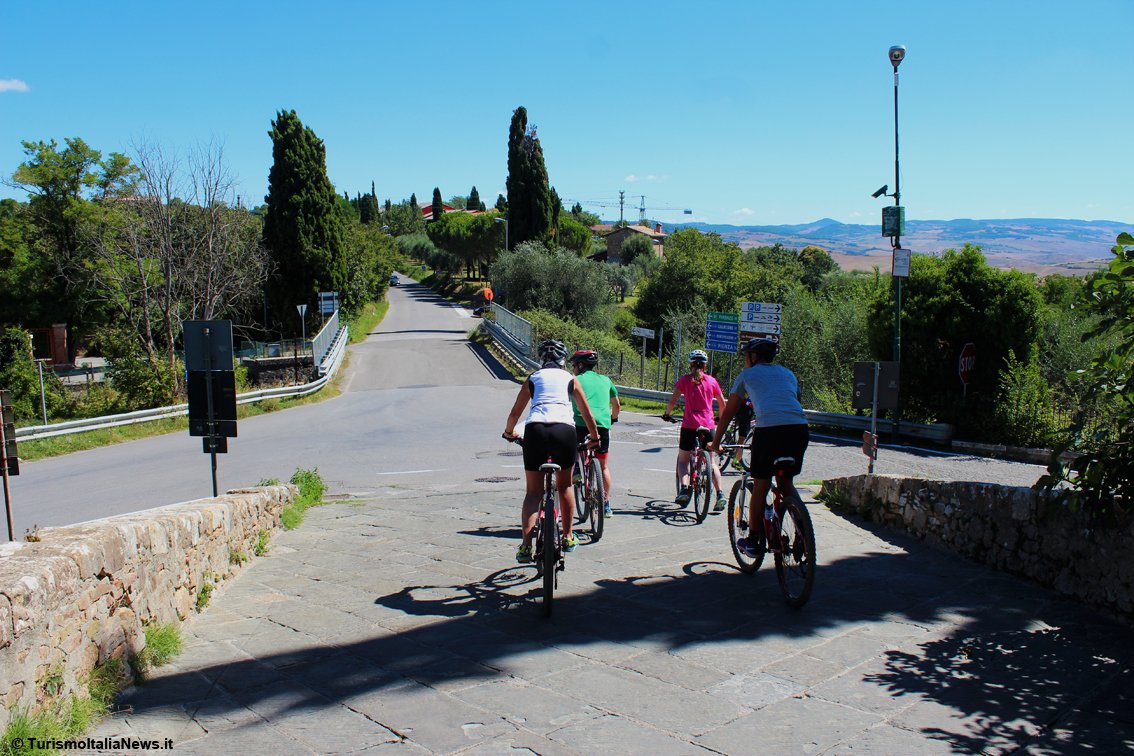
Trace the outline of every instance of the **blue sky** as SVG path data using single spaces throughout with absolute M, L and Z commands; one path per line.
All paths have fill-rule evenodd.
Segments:
M 848 223 L 879 223 L 882 200 L 869 197 L 882 184 L 894 185 L 893 77 L 886 50 L 895 43 L 909 50 L 900 70 L 899 113 L 902 200 L 909 219 L 1048 217 L 1134 221 L 1131 83 L 1134 79 L 1134 3 L 1129 0 L 933 2 L 762 1 L 733 2 L 368 2 L 66 2 L 6 0 L 0 30 L 0 173 L 7 179 L 25 157 L 19 142 L 79 137 L 106 154 L 146 140 L 182 153 L 203 142 L 220 141 L 246 204 L 262 203 L 271 161 L 270 124 L 278 110 L 292 110 L 326 142 L 329 178 L 352 196 L 375 185 L 379 199 L 463 195 L 474 185 L 488 205 L 505 189 L 507 130 L 513 109 L 523 104 L 540 135 L 552 184 L 564 199 L 612 203 L 624 189 L 631 220 L 643 195 L 650 218 L 744 225 L 806 223 L 826 216 Z M 606 218 L 617 217 L 617 208 L 586 205 Z M 0 196 L 24 198 L 17 190 L 0 186 Z

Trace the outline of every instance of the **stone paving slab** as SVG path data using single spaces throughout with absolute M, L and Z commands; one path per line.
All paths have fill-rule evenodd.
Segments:
M 518 491 L 485 485 L 470 492 L 391 493 L 312 509 L 300 529 L 276 535 L 270 552 L 216 591 L 210 606 L 185 626 L 187 646 L 175 661 L 120 698 L 121 711 L 99 725 L 92 736 L 172 737 L 177 753 L 544 753 L 824 753 L 1066 752 L 1134 748 L 1134 633 L 1048 591 L 810 504 L 822 561 L 812 601 L 800 611 L 783 605 L 770 563 L 750 577 L 736 570 L 720 516 L 692 526 L 669 502 L 630 498 L 618 506 L 602 540 L 570 554 L 552 619 L 542 617 L 534 568 L 513 564 Z

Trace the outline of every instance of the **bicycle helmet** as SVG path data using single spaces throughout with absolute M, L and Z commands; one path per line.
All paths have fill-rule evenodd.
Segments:
M 538 351 L 539 358 L 544 364 L 549 363 L 554 363 L 562 366 L 566 358 L 566 348 L 562 342 L 554 339 L 546 339 L 539 344 Z
M 594 368 L 598 363 L 598 356 L 596 352 L 592 350 L 578 350 L 572 355 L 570 360 L 572 364 L 581 364 L 588 368 Z
M 689 353 L 689 363 L 702 363 L 707 364 L 708 360 L 708 356 L 706 352 L 700 349 L 696 349 Z
M 753 352 L 761 359 L 765 361 L 772 361 L 778 353 L 778 342 L 768 338 L 752 338 L 742 348 L 742 352 Z

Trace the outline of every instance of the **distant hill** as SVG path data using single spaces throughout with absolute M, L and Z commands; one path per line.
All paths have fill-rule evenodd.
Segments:
M 994 220 L 907 221 L 902 245 L 918 253 L 938 253 L 950 248 L 959 249 L 967 243 L 979 245 L 991 265 L 1039 273 L 1083 274 L 1099 268 L 1111 258 L 1110 250 L 1120 232 L 1134 230 L 1134 224 L 1097 220 L 1093 221 L 1033 218 Z M 808 224 L 769 226 L 742 226 L 703 224 L 663 224 L 667 234 L 679 228 L 694 227 L 706 232 L 716 232 L 727 241 L 735 241 L 743 248 L 778 244 L 797 249 L 810 245 L 824 248 L 846 269 L 870 269 L 876 265 L 885 271 L 890 265 L 889 239 L 880 236 L 880 223 L 871 225 L 847 224 L 826 218 Z

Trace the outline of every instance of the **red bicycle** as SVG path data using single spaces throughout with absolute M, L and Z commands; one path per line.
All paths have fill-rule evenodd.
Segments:
M 702 523 L 708 515 L 712 490 L 712 468 L 709 453 L 706 448 L 712 437 L 713 429 L 701 425 L 696 431 L 694 446 L 690 456 L 689 469 L 691 495 L 690 500 L 693 504 L 694 515 L 698 524 Z M 675 470 L 675 485 L 677 494 L 681 495 L 681 474 Z M 677 423 L 678 419 L 666 415 L 662 417 L 668 422 Z

